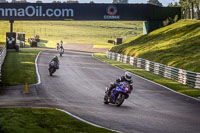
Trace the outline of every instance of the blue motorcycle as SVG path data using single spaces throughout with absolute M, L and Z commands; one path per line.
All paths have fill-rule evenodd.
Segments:
M 129 83 L 125 82 L 122 82 L 118 84 L 111 92 L 110 97 L 108 94 L 108 88 L 106 88 L 106 90 L 104 98 L 104 103 L 107 104 L 111 103 L 114 104 L 119 107 L 124 101 L 124 100 L 128 98 L 130 93 L 131 93 L 132 90 L 131 89 Z

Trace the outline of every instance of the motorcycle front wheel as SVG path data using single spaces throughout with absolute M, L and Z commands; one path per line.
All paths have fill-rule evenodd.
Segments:
M 121 93 L 119 93 L 116 100 L 116 104 L 118 107 L 121 106 L 122 102 L 123 103 L 125 99 L 125 94 Z

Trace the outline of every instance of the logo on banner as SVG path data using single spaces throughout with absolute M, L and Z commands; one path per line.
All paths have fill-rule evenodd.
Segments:
M 106 9 L 106 11 L 107 15 L 104 15 L 104 19 L 120 19 L 120 15 L 117 15 L 118 11 L 116 6 L 112 5 L 110 6 Z

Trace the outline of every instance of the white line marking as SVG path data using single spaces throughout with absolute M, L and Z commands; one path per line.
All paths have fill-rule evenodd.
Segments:
M 63 112 L 73 117 L 74 118 L 75 118 L 81 121 L 96 127 L 105 129 L 116 132 L 121 133 L 120 131 L 115 130 L 103 127 L 99 125 L 92 123 L 81 118 L 72 114 L 69 112 L 59 109 L 56 108 L 56 110 L 58 110 Z
M 37 56 L 35 60 L 35 64 L 37 77 L 38 82 L 35 84 L 33 85 L 37 85 L 41 84 L 41 80 L 38 68 L 37 64 L 38 58 L 40 54 L 42 51 L 40 51 Z
M 140 76 L 133 73 L 132 72 L 133 75 L 142 79 L 150 82 L 157 85 L 162 87 L 173 92 L 181 95 L 192 99 L 195 100 L 200 101 L 200 99 L 189 96 L 182 93 L 176 91 L 172 89 L 160 84 L 145 78 Z M 111 65 L 114 67 L 124 71 L 127 71 L 123 69 L 116 66 Z M 104 61 L 102 61 L 99 59 L 93 56 L 93 55 L 92 53 L 92 57 L 102 62 Z M 110 65 L 112 64 L 106 63 L 108 62 L 103 62 L 108 64 Z

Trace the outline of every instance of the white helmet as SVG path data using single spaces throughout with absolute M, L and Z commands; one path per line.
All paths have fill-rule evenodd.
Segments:
M 129 72 L 125 72 L 125 78 L 127 81 L 131 81 L 132 75 L 133 74 Z

